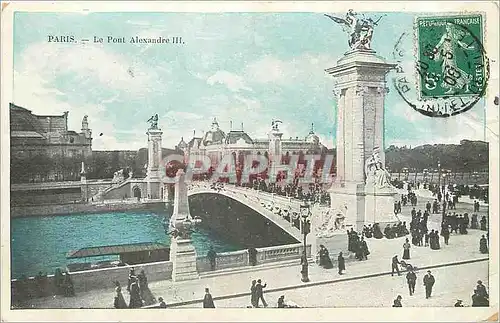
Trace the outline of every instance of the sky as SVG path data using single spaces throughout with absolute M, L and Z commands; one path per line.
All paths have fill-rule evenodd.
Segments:
M 252 138 L 266 138 L 273 118 L 282 120 L 283 137 L 305 137 L 314 122 L 314 128 L 324 146 L 335 147 L 336 105 L 333 93 L 334 80 L 324 70 L 333 66 L 348 51 L 347 36 L 340 26 L 320 13 L 31 13 L 16 12 L 14 19 L 14 103 L 41 115 L 60 114 L 69 110 L 69 129 L 80 132 L 82 116 L 88 115 L 89 126 L 93 131 L 93 150 L 134 150 L 147 146 L 147 120 L 157 112 L 160 126 L 163 132 L 163 147 L 174 148 L 182 136 L 186 141 L 209 130 L 215 116 L 222 130 L 229 132 L 231 121 L 234 130 L 244 129 Z M 484 108 L 479 104 L 466 113 L 443 119 L 423 116 L 407 105 L 395 91 L 389 73 L 385 110 L 385 145 L 414 146 L 429 143 L 459 143 L 461 139 L 484 140 Z M 372 45 L 379 55 L 391 61 L 393 47 L 403 31 L 412 34 L 414 15 L 406 13 L 387 13 L 375 29 Z M 128 39 L 135 37 L 182 37 L 183 44 L 131 44 Z M 60 43 L 48 42 L 49 35 L 56 36 L 74 35 L 76 43 Z M 126 43 L 107 43 L 107 36 L 125 37 Z M 403 64 L 412 66 L 414 58 L 410 49 L 405 55 Z M 94 36 L 104 38 L 104 43 L 93 43 Z M 412 48 L 412 41 L 409 37 L 405 47 Z M 330 13 L 342 17 L 346 13 Z M 80 39 L 90 39 L 86 44 Z

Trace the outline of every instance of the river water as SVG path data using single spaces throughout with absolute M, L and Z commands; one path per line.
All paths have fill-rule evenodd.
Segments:
M 56 268 L 65 268 L 66 264 L 72 262 L 82 262 L 83 259 L 67 260 L 66 255 L 69 251 L 89 247 L 147 242 L 157 242 L 170 245 L 170 237 L 166 235 L 163 223 L 164 219 L 168 220 L 172 212 L 171 209 L 145 210 L 138 210 L 123 212 L 114 212 L 94 214 L 77 214 L 58 216 L 44 216 L 15 218 L 11 219 L 11 272 L 12 278 L 18 278 L 23 275 L 34 276 L 40 271 L 52 274 Z M 206 255 L 211 244 L 216 252 L 223 252 L 244 249 L 242 245 L 200 226 L 195 231 L 192 236 L 193 243 L 198 255 Z M 95 261 L 114 259 L 118 259 L 118 255 L 109 257 L 89 258 Z

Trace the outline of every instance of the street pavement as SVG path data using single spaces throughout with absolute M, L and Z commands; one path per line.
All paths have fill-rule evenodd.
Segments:
M 303 307 L 362 306 L 391 306 L 393 299 L 399 294 L 403 295 L 403 306 L 452 306 L 457 297 L 463 299 L 466 305 L 469 301 L 476 282 L 480 278 L 488 287 L 488 261 L 483 261 L 466 264 L 451 265 L 458 262 L 477 259 L 486 259 L 488 255 L 479 254 L 479 240 L 484 231 L 470 229 L 467 235 L 451 234 L 449 245 L 445 245 L 441 239 L 441 250 L 432 250 L 428 247 L 420 247 L 412 246 L 410 263 L 420 269 L 427 266 L 446 265 L 445 267 L 431 269 L 436 275 L 435 297 L 429 300 L 422 297 L 423 289 L 420 282 L 426 270 L 418 271 L 418 282 L 415 295 L 409 298 L 404 277 L 390 276 L 391 258 L 397 254 L 401 260 L 405 237 L 394 239 L 366 239 L 371 253 L 367 261 L 347 261 L 345 275 L 339 276 L 336 267 L 326 270 L 312 263 L 309 269 L 310 287 L 304 287 L 301 278 L 299 261 L 277 268 L 266 268 L 266 266 L 257 266 L 250 271 L 226 272 L 222 275 L 202 275 L 199 280 L 180 282 L 164 281 L 150 282 L 149 287 L 156 297 L 163 297 L 166 303 L 173 307 L 200 307 L 205 287 L 209 287 L 218 307 L 246 307 L 249 303 L 250 284 L 253 279 L 260 279 L 268 284 L 265 296 L 273 307 L 279 295 L 283 295 Z M 102 289 L 79 294 L 75 297 L 49 297 L 30 300 L 26 307 L 41 308 L 113 308 L 114 288 L 112 281 L 109 286 Z M 431 215 L 429 219 L 429 229 L 440 229 L 441 215 Z M 403 214 L 399 217 L 409 225 L 411 206 L 403 207 Z M 456 213 L 471 212 L 472 206 L 458 204 Z M 420 198 L 416 209 L 424 209 L 426 198 Z M 485 214 L 487 208 L 482 208 L 480 215 Z M 331 255 L 334 265 L 337 255 Z M 128 301 L 128 293 L 124 290 L 124 297 Z M 352 279 L 346 282 L 337 280 Z

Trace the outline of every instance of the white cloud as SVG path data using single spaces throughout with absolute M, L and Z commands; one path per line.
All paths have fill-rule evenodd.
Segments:
M 207 83 L 210 85 L 218 84 L 222 84 L 226 86 L 230 90 L 233 92 L 238 92 L 242 90 L 251 91 L 253 90 L 246 85 L 242 77 L 227 71 L 222 70 L 218 71 L 207 79 Z
M 274 56 L 269 55 L 265 56 L 260 59 L 249 64 L 245 69 L 244 74 L 248 79 L 258 83 L 268 84 L 268 83 L 291 84 L 301 81 L 311 81 L 311 77 L 317 78 L 320 77 L 328 77 L 324 71 L 325 68 L 333 65 L 336 60 L 328 55 L 306 53 L 288 60 L 283 60 Z
M 156 84 L 156 73 L 138 62 L 131 61 L 120 54 L 108 52 L 102 47 L 90 44 L 62 44 L 58 45 L 45 43 L 36 43 L 31 45 L 21 54 L 19 66 L 16 63 L 16 69 L 19 73 L 32 77 L 41 77 L 48 84 L 56 78 L 54 77 L 74 73 L 77 79 L 75 83 L 97 82 L 101 85 L 107 86 L 116 90 L 123 90 L 129 93 L 142 93 L 150 91 Z

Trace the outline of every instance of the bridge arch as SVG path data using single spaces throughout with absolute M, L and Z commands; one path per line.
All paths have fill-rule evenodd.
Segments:
M 140 185 L 135 185 L 135 187 L 134 185 L 132 189 L 133 195 L 133 197 L 140 199 L 142 196 L 142 191 L 140 187 L 138 186 Z
M 280 231 L 294 241 L 288 243 L 294 243 L 302 240 L 302 236 L 299 230 L 282 217 L 269 210 L 258 201 L 254 200 L 249 196 L 252 192 L 237 192 L 230 190 L 216 190 L 205 188 L 196 188 L 188 191 L 188 196 L 190 199 L 190 207 L 191 205 L 191 199 L 197 196 L 204 195 L 214 195 L 220 197 L 224 197 L 229 199 L 228 201 L 236 202 L 250 210 L 254 213 L 258 214 L 260 218 L 270 223 L 280 229 Z

